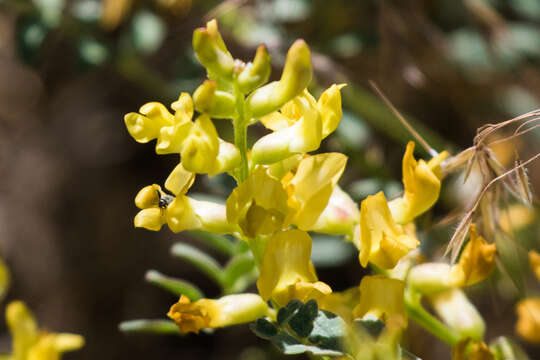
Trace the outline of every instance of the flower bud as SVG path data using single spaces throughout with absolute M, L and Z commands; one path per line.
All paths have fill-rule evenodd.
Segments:
M 234 117 L 235 111 L 235 101 L 233 96 L 227 92 L 216 90 L 217 85 L 214 81 L 208 80 L 198 87 L 194 93 L 193 98 L 196 110 L 202 113 L 204 113 L 214 118 L 230 118 Z
M 434 294 L 429 296 L 430 301 L 436 313 L 443 321 L 460 335 L 461 340 L 468 338 L 475 340 L 482 340 L 485 332 L 485 323 L 478 311 L 470 302 L 462 290 L 456 288 Z
M 430 294 L 446 290 L 456 286 L 456 284 L 450 276 L 451 266 L 445 263 L 425 263 L 414 266 L 409 272 L 407 279 L 409 285 L 413 287 L 416 292 L 423 294 Z
M 219 142 L 217 132 L 209 116 L 202 114 L 195 122 L 191 128 L 189 134 L 183 144 L 181 154 L 182 163 L 186 170 L 196 173 L 209 173 L 213 171 L 216 160 L 219 150 Z
M 238 85 L 241 92 L 245 94 L 250 92 L 261 86 L 268 81 L 271 70 L 271 66 L 270 62 L 271 58 L 265 46 L 261 44 L 257 49 L 253 63 L 248 63 L 238 77 Z
M 225 78 L 231 78 L 234 66 L 234 60 L 225 45 L 218 29 L 217 21 L 214 19 L 207 23 L 206 28 L 199 28 L 194 31 L 193 36 L 193 47 L 197 58 L 200 62 L 207 70 L 211 79 L 215 76 Z
M 278 82 L 275 81 L 257 89 L 246 99 L 246 111 L 249 116 L 257 118 L 275 111 L 288 101 L 302 92 L 307 86 L 311 80 L 312 74 L 312 69 L 309 49 L 304 40 L 296 40 L 291 47 L 288 52 L 284 69 L 281 78 Z

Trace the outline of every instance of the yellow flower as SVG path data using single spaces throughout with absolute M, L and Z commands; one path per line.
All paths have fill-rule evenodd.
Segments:
M 306 232 L 296 229 L 276 233 L 269 241 L 265 250 L 261 266 L 259 279 L 257 281 L 257 287 L 263 299 L 267 300 L 272 298 L 280 307 L 286 305 L 291 299 L 298 299 L 305 302 L 311 299 L 319 299 L 331 292 L 331 288 L 326 284 L 318 281 L 314 268 L 310 260 L 311 250 L 311 239 Z
M 227 214 L 227 218 L 230 223 L 238 224 L 246 237 L 253 238 L 259 235 L 268 235 L 274 232 L 282 229 L 286 217 L 291 210 L 287 204 L 287 194 L 279 180 L 269 175 L 267 167 L 258 166 L 250 175 L 246 180 L 233 190 L 226 203 Z
M 530 342 L 536 343 L 540 343 L 540 298 L 527 298 L 517 303 L 516 310 L 518 318 L 516 325 L 516 332 L 523 338 Z
M 382 191 L 375 195 L 369 196 L 362 201 L 360 213 L 360 228 L 355 235 L 354 242 L 360 251 L 359 258 L 361 265 L 365 267 L 370 262 L 383 269 L 389 269 L 395 267 L 398 261 L 411 250 L 417 247 L 419 243 L 416 238 L 406 233 L 402 226 L 396 224 L 392 217 L 385 197 Z
M 34 317 L 25 304 L 19 301 L 9 303 L 6 309 L 6 320 L 11 333 L 13 337 L 13 349 L 12 360 L 55 360 L 59 359 L 62 353 L 79 349 L 83 346 L 84 340 L 82 336 L 68 333 L 51 333 L 39 331 Z
M 218 173 L 233 170 L 240 162 L 240 153 L 235 146 L 220 139 L 213 123 L 207 114 L 202 114 L 193 123 L 191 120 L 193 116 L 193 102 L 189 94 L 183 92 L 177 101 L 170 106 L 176 111 L 173 116 L 162 104 L 155 102 L 148 103 L 142 106 L 138 113 L 128 113 L 124 118 L 127 129 L 134 139 L 141 143 L 146 143 L 156 138 L 156 153 L 161 154 L 180 153 L 184 167 L 191 172 L 200 173 L 207 173 L 212 176 Z
M 268 307 L 265 301 L 259 296 L 255 294 L 236 294 L 222 297 L 216 300 L 210 299 L 201 299 L 195 302 L 191 302 L 188 298 L 182 295 L 177 303 L 173 305 L 167 315 L 176 323 L 182 333 L 186 333 L 191 332 L 198 333 L 200 329 L 209 328 L 215 328 L 251 322 L 260 317 L 266 316 L 268 312 Z
M 140 114 L 136 113 L 128 113 L 124 118 L 126 126 L 131 136 L 139 143 L 146 143 L 157 138 L 156 149 L 156 153 L 161 154 L 176 153 L 180 153 L 182 144 L 193 125 L 191 119 L 193 115 L 193 102 L 189 93 L 182 93 L 177 101 L 170 106 L 175 110 L 175 115 L 172 115 L 163 104 L 155 102 L 151 102 L 144 105 L 139 110 Z
M 405 224 L 411 221 L 416 217 L 429 209 L 436 201 L 439 195 L 441 184 L 441 178 L 440 163 L 448 156 L 448 152 L 443 152 L 433 158 L 427 163 L 423 160 L 415 160 L 414 155 L 414 142 L 409 142 L 404 155 L 402 164 L 404 191 L 404 196 L 390 201 L 388 205 L 395 221 L 400 224 Z
M 200 201 L 184 196 L 195 179 L 195 174 L 186 170 L 180 162 L 165 181 L 165 186 L 174 196 L 162 191 L 160 186 L 155 184 L 143 188 L 137 195 L 135 199 L 136 206 L 142 209 L 135 217 L 134 222 L 135 226 L 157 231 L 166 223 L 173 232 L 179 232 L 185 230 L 199 229 L 217 233 L 231 233 L 236 231 L 236 227 L 227 222 L 225 206 L 207 201 Z
M 386 323 L 388 319 L 392 318 L 394 323 L 399 323 L 402 327 L 406 327 L 407 323 L 407 319 L 404 302 L 404 295 L 405 283 L 400 280 L 388 278 L 382 275 L 376 275 L 372 276 L 364 276 L 361 281 L 360 288 L 360 302 L 354 309 L 355 318 L 374 317 Z
M 265 126 L 274 132 L 265 136 L 255 143 L 252 152 L 253 162 L 261 164 L 271 164 L 286 158 L 294 154 L 305 153 L 318 149 L 322 140 L 337 128 L 342 116 L 340 90 L 344 85 L 338 85 L 334 84 L 322 94 L 317 103 L 313 97 L 307 90 L 282 106 L 280 111 L 268 114 L 260 119 Z
M 537 279 L 540 281 L 540 255 L 537 251 L 532 250 L 528 252 L 529 262 L 532 269 Z
M 311 230 L 324 210 L 327 206 L 335 187 L 345 168 L 347 157 L 339 153 L 325 153 L 312 156 L 308 156 L 300 161 L 297 171 L 292 178 L 286 176 L 282 181 L 289 195 L 289 206 L 294 209 L 294 212 L 290 212 L 287 223 L 296 225 L 303 230 Z
M 253 146 L 251 155 L 253 163 L 262 164 L 270 164 L 284 159 L 294 154 L 301 153 L 305 153 L 316 150 L 320 145 L 322 138 L 322 123 L 320 115 L 317 109 L 315 100 L 305 89 L 304 92 L 294 98 L 283 106 L 279 112 L 275 112 L 261 118 L 261 122 L 268 128 L 274 131 L 274 132 L 259 139 Z
M 451 276 L 456 286 L 470 286 L 483 280 L 490 275 L 493 270 L 495 264 L 496 244 L 488 244 L 485 239 L 477 234 L 475 224 L 471 224 L 470 229 L 470 239 L 468 243 L 465 247 L 460 257 L 458 264 L 454 265 L 451 270 Z

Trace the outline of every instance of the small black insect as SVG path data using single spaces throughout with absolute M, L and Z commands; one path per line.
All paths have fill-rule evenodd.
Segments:
M 172 202 L 173 198 L 171 195 L 165 194 L 162 195 L 160 191 L 158 190 L 156 190 L 156 191 L 158 198 L 158 207 L 161 209 L 166 209 L 168 205 Z

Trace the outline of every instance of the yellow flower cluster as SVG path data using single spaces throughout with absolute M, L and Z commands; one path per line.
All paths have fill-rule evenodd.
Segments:
M 406 320 L 403 302 L 404 282 L 383 276 L 365 277 L 359 288 L 345 294 L 333 294 L 330 286 L 318 280 L 314 267 L 310 260 L 312 242 L 309 231 L 344 236 L 358 247 L 360 264 L 364 267 L 371 263 L 382 269 L 391 269 L 419 243 L 410 225 L 414 218 L 428 210 L 438 200 L 441 184 L 440 164 L 448 155 L 445 151 L 427 162 L 413 158 L 414 142 L 408 143 L 403 160 L 403 196 L 388 202 L 382 192 L 364 199 L 359 207 L 337 184 L 345 169 L 347 157 L 339 153 L 308 154 L 319 148 L 322 141 L 338 127 L 342 115 L 341 91 L 345 84 L 333 84 L 316 100 L 307 89 L 312 73 L 309 47 L 299 39 L 289 49 L 281 79 L 266 84 L 270 73 L 270 57 L 263 45 L 259 47 L 252 62 L 246 63 L 232 57 L 221 38 L 215 21 L 210 21 L 205 28 L 196 29 L 193 38 L 195 54 L 208 73 L 208 79 L 191 96 L 184 92 L 171 106 L 173 113 L 160 103 L 147 103 L 138 112 L 125 115 L 126 128 L 136 141 L 144 143 L 156 139 L 156 154 L 179 154 L 181 162 L 165 181 L 165 190 L 155 184 L 143 188 L 134 200 L 140 211 L 135 217 L 135 226 L 157 231 L 165 224 L 174 232 L 193 229 L 230 234 L 248 243 L 261 273 L 256 285 L 260 295 L 244 294 L 214 300 L 204 299 L 192 303 L 184 296 L 171 308 L 169 315 L 183 332 L 197 332 L 201 329 L 224 326 L 252 320 L 267 313 L 266 300 L 282 308 L 292 299 L 318 300 L 323 308 L 335 309 L 351 318 L 375 317 L 405 326 Z M 186 195 L 197 174 L 214 175 L 224 172 L 235 178 L 237 185 L 223 204 L 195 200 Z M 234 129 L 234 144 L 221 140 L 211 119 L 231 119 Z M 271 131 L 247 148 L 247 127 L 258 122 Z
M 25 304 L 19 301 L 9 303 L 6 309 L 6 318 L 9 329 L 13 337 L 13 347 L 12 354 L 7 358 L 17 360 L 59 360 L 62 353 L 76 350 L 82 347 L 84 343 L 83 337 L 79 335 L 66 333 L 51 333 L 44 331 L 39 331 L 34 317 Z

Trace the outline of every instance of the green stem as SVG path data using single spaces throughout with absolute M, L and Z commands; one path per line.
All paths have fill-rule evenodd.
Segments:
M 234 84 L 234 89 L 236 102 L 237 118 L 233 119 L 234 133 L 234 138 L 235 144 L 240 152 L 241 158 L 240 170 L 237 173 L 237 179 L 239 183 L 243 182 L 248 176 L 249 170 L 248 170 L 247 147 L 247 123 L 244 111 L 244 95 L 240 92 L 236 78 Z
M 457 334 L 428 312 L 422 307 L 420 300 L 420 295 L 410 288 L 405 290 L 405 305 L 409 317 L 435 336 L 448 344 L 452 347 L 455 347 L 459 342 L 461 340 L 458 334 Z

